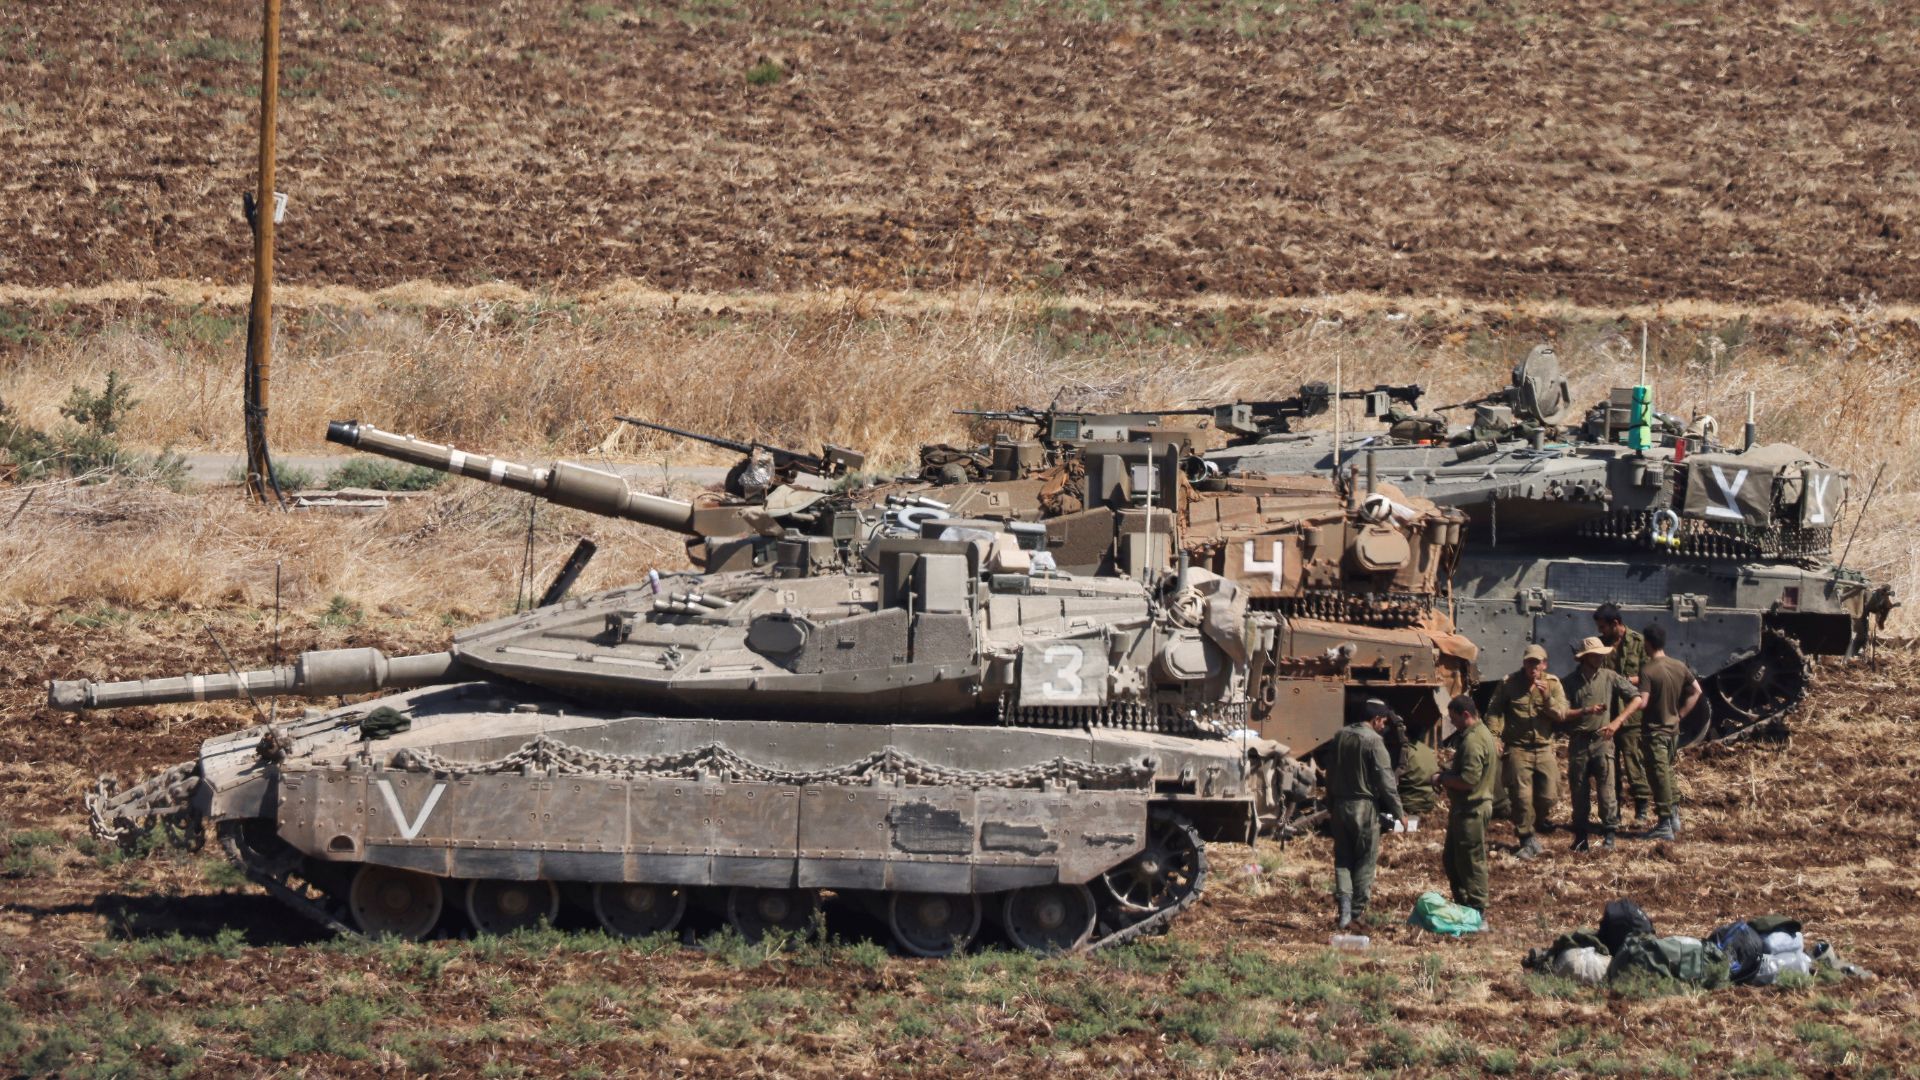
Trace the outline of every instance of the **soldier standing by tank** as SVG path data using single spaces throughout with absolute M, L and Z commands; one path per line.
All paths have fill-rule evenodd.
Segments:
M 1622 675 L 1608 667 L 1612 652 L 1599 637 L 1587 637 L 1575 649 L 1579 667 L 1562 683 L 1571 707 L 1569 721 L 1571 726 L 1568 775 L 1572 791 L 1573 851 L 1587 851 L 1592 827 L 1590 789 L 1598 789 L 1604 849 L 1613 849 L 1619 824 L 1619 808 L 1615 786 L 1615 736 L 1627 721 L 1637 715 L 1645 705 L 1646 697 Z
M 1665 655 L 1666 628 L 1656 622 L 1643 631 L 1649 657 L 1641 672 L 1641 687 L 1647 697 L 1647 718 L 1643 726 L 1643 744 L 1656 816 L 1653 827 L 1642 835 L 1642 839 L 1673 840 L 1678 829 L 1675 784 L 1675 750 L 1680 719 L 1689 714 L 1698 703 L 1703 690 L 1693 672 L 1683 662 Z
M 1366 914 L 1377 860 L 1382 816 L 1393 822 L 1402 816 L 1396 781 L 1382 735 L 1395 714 L 1379 699 L 1368 699 L 1332 741 L 1327 787 L 1334 847 L 1335 887 L 1339 928 Z
M 1416 832 L 1422 819 L 1430 815 L 1438 804 L 1431 779 L 1439 770 L 1437 753 L 1427 740 L 1429 729 L 1423 726 L 1417 733 L 1409 731 L 1402 750 L 1402 758 L 1398 773 L 1398 789 L 1402 808 L 1405 813 L 1403 832 Z
M 1543 853 L 1535 831 L 1549 829 L 1552 810 L 1557 799 L 1558 765 L 1551 746 L 1554 727 L 1564 722 L 1568 709 L 1566 695 L 1557 677 L 1546 671 L 1547 652 L 1540 644 L 1529 644 L 1523 654 L 1523 667 L 1503 680 L 1492 693 L 1485 721 L 1504 748 L 1504 772 L 1508 803 L 1519 843 L 1514 855 L 1526 861 Z
M 1445 789 L 1451 798 L 1444 850 L 1444 861 L 1454 902 L 1485 912 L 1489 902 L 1486 831 L 1492 812 L 1493 793 L 1498 781 L 1500 761 L 1496 740 L 1486 725 L 1480 721 L 1472 696 L 1462 693 L 1451 700 L 1447 708 L 1453 724 L 1459 731 L 1459 742 L 1449 770 L 1434 773 L 1430 785 Z
M 1615 733 L 1616 760 L 1618 765 L 1616 786 L 1633 798 L 1635 811 L 1634 828 L 1645 828 L 1649 823 L 1651 793 L 1643 753 L 1642 714 L 1637 713 Z M 1593 617 L 1600 640 L 1612 650 L 1606 666 L 1623 676 L 1637 688 L 1640 684 L 1640 672 L 1646 661 L 1646 647 L 1642 634 L 1626 627 L 1618 604 L 1610 602 L 1598 606 Z

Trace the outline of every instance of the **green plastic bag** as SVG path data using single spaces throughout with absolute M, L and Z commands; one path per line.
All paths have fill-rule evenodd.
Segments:
M 1485 931 L 1487 927 L 1484 915 L 1478 910 L 1448 901 L 1439 893 L 1430 891 L 1419 895 L 1407 923 L 1423 930 L 1452 936 Z

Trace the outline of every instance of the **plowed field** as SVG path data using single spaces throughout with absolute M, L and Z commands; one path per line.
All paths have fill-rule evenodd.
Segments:
M 292 285 L 509 282 L 564 289 L 622 279 L 669 291 L 1011 286 L 1120 297 L 1279 296 L 1354 291 L 1615 304 L 1653 299 L 1891 301 L 1917 293 L 1920 19 L 1905 5 L 1866 3 L 1676 5 L 1650 2 L 1292 3 L 1027 2 L 1004 5 L 697 4 L 364 2 L 291 3 L 286 16 L 280 186 L 293 200 L 280 240 L 281 278 Z M 257 3 L 103 7 L 55 0 L 0 12 L 0 284 L 71 285 L 181 277 L 240 283 L 248 273 L 239 193 L 251 186 L 258 63 Z

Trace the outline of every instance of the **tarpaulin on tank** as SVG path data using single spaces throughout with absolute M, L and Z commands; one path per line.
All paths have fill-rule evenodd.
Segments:
M 1697 454 L 1687 459 L 1688 479 L 1684 512 L 1689 518 L 1761 526 L 1773 524 L 1776 510 L 1795 517 L 1793 524 L 1804 526 L 1831 526 L 1846 492 L 1846 474 L 1828 468 L 1801 449 L 1789 444 L 1766 444 L 1739 454 Z
M 1700 454 L 1687 460 L 1688 473 L 1684 512 L 1687 517 L 1715 522 L 1764 526 L 1772 523 L 1773 482 L 1777 471 L 1786 462 L 1769 462 L 1754 455 Z
M 1107 646 L 1102 636 L 1031 643 L 1022 645 L 1018 704 L 1023 707 L 1042 706 L 1088 706 L 1106 704 L 1108 679 Z

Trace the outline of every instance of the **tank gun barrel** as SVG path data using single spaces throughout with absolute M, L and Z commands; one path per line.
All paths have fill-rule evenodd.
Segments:
M 385 431 L 357 421 L 333 421 L 328 424 L 327 441 L 438 471 L 456 474 L 531 494 L 557 504 L 608 517 L 627 519 L 689 535 L 701 535 L 695 526 L 695 507 L 689 503 L 634 491 L 623 478 L 613 473 L 563 461 L 545 468 L 533 467 Z
M 242 672 L 111 682 L 80 680 L 49 682 L 48 707 L 67 711 L 282 695 L 321 697 L 432 685 L 459 677 L 459 664 L 450 651 L 390 658 L 373 647 L 305 652 L 290 664 Z

